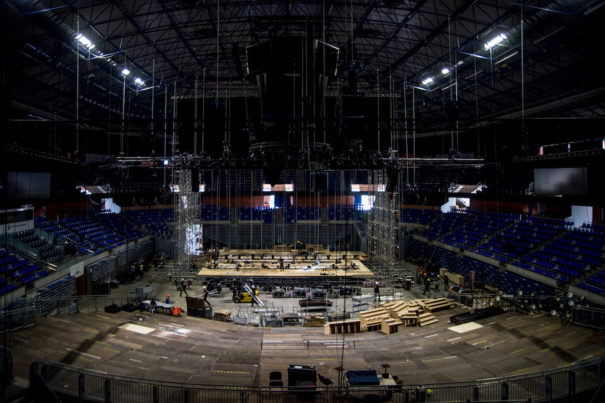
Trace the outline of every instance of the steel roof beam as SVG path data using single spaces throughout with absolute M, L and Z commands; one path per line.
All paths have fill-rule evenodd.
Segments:
M 121 2 L 116 0 L 112 0 L 113 2 L 118 8 L 131 25 L 139 32 L 144 41 L 156 51 L 158 55 L 160 55 L 172 69 L 174 69 L 178 76 L 179 70 L 174 64 L 159 48 L 155 47 L 155 43 L 145 34 L 143 29 L 134 20 L 129 12 L 125 8 Z M 151 76 L 147 71 L 141 68 L 148 76 Z M 140 68 L 139 66 L 136 67 Z
M 434 39 L 444 30 L 447 28 L 449 21 L 445 19 L 438 27 L 434 29 L 428 37 L 422 41 L 418 42 L 416 46 L 415 46 L 407 52 L 388 68 L 383 70 L 381 73 L 383 76 L 389 74 L 397 69 L 424 47 L 430 43 Z M 467 10 L 474 4 L 476 0 L 466 0 L 463 5 L 454 12 L 451 16 L 449 20 L 451 21 L 455 20 L 457 16 L 461 14 Z
M 391 41 L 397 37 L 399 33 L 407 24 L 411 19 L 415 17 L 420 10 L 429 0 L 424 0 L 416 3 L 416 4 L 404 18 L 398 23 L 397 23 L 395 31 L 367 58 L 365 64 L 367 64 L 377 56 L 382 50 L 386 48 Z
M 197 53 L 195 51 L 187 39 L 185 38 L 174 19 L 167 8 L 163 1 L 158 1 L 160 4 L 164 13 L 172 25 L 174 30 L 179 38 L 191 55 L 197 62 L 202 69 L 207 69 L 208 66 L 205 65 L 200 55 Z M 207 75 L 211 78 L 214 77 L 212 74 Z

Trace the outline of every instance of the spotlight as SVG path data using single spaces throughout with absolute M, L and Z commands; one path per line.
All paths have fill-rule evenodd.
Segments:
M 126 68 L 124 68 L 121 72 L 122 75 L 127 76 L 130 74 L 130 70 Z
M 75 38 L 77 39 L 80 44 L 84 46 L 90 50 L 94 48 L 95 46 L 87 37 L 80 33 L 78 34 L 77 34 Z
M 485 50 L 489 50 L 501 43 L 508 38 L 505 34 L 500 34 L 490 40 L 486 43 L 484 44 L 484 48 Z

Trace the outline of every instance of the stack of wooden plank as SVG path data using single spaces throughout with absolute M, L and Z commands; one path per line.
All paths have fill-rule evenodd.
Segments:
M 438 298 L 436 299 L 416 299 L 408 302 L 400 301 L 394 301 L 384 304 L 383 307 L 388 310 L 392 317 L 402 322 L 403 325 L 408 326 L 426 326 L 437 322 L 438 320 L 430 313 L 443 309 L 448 309 L 454 305 L 454 301 L 444 298 Z
M 381 326 L 381 332 L 386 334 L 390 334 L 398 332 L 398 328 L 402 323 L 402 322 L 396 319 L 390 318 L 392 319 L 387 319 L 382 321 Z
M 328 335 L 333 334 L 344 334 L 357 333 L 361 331 L 360 324 L 360 320 L 351 319 L 347 320 L 334 322 L 329 322 L 324 325 L 324 334 Z
M 423 327 L 438 322 L 437 318 L 431 313 L 430 312 L 426 312 L 419 315 L 417 321 L 419 326 Z
M 417 318 L 418 314 L 422 309 L 420 305 L 416 303 L 410 303 L 402 301 L 393 301 L 382 305 L 388 311 L 392 318 L 397 320 L 401 322 L 406 326 L 413 326 L 417 325 Z
M 213 319 L 223 321 L 230 321 L 231 319 L 231 312 L 228 310 L 218 310 L 214 312 Z
M 320 327 L 324 326 L 325 322 L 323 317 L 318 315 L 308 315 L 306 319 L 305 326 L 308 327 Z
M 453 301 L 443 298 L 436 299 L 417 299 L 407 302 L 401 300 L 397 301 L 391 301 L 383 304 L 377 308 L 360 312 L 359 315 L 360 331 L 381 331 L 386 334 L 391 334 L 397 332 L 400 325 L 411 326 L 426 326 L 438 322 L 436 317 L 431 312 L 443 309 L 448 309 L 453 305 Z M 326 334 L 338 333 L 346 330 L 340 328 L 344 322 L 330 322 L 325 325 Z M 335 323 L 339 323 L 338 327 Z
M 455 303 L 451 300 L 444 298 L 439 298 L 435 299 L 428 299 L 422 300 L 422 301 L 424 305 L 429 311 L 434 312 L 440 310 L 446 309 L 450 309 L 454 304 Z
M 376 331 L 381 329 L 382 323 L 384 320 L 391 319 L 390 313 L 383 307 L 379 307 L 368 311 L 363 311 L 359 313 L 359 318 L 362 331 Z

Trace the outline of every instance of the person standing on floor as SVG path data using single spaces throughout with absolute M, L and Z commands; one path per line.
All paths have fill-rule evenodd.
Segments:
M 374 289 L 375 300 L 381 301 L 380 300 L 380 287 L 379 282 L 375 282 Z
M 449 278 L 447 274 L 447 272 L 445 272 L 443 277 L 444 287 L 444 288 L 446 292 L 449 291 Z
M 424 280 L 424 283 L 425 287 L 423 292 L 423 296 L 424 295 L 428 292 L 430 296 L 430 279 L 427 275 Z
M 212 305 L 207 299 L 209 292 L 205 286 L 203 290 L 204 303 L 208 305 L 208 306 L 212 306 Z
M 182 296 L 182 293 L 185 292 L 185 295 L 188 296 L 188 294 L 186 288 L 186 283 L 184 279 L 185 278 L 182 278 L 180 284 L 180 296 Z
M 251 292 L 251 306 L 254 306 L 254 304 L 258 304 L 255 297 L 256 297 L 257 294 L 256 287 L 253 283 L 252 279 L 250 288 Z
M 150 313 L 154 313 L 155 310 L 157 306 L 157 303 L 155 297 L 153 297 L 149 305 L 149 309 Z

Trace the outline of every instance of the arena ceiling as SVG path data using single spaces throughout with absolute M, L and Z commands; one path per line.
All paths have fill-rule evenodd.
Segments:
M 601 53 L 604 2 L 595 0 L 513 1 L 479 0 L 363 1 L 269 1 L 133 0 L 127 1 L 7 0 L 1 4 L 5 71 L 10 72 L 3 91 L 15 107 L 41 118 L 74 120 L 77 98 L 79 119 L 104 120 L 108 111 L 121 112 L 123 68 L 131 71 L 126 80 L 128 91 L 136 94 L 128 110 L 131 118 L 149 118 L 152 86 L 160 104 L 167 86 L 171 94 L 186 98 L 194 96 L 194 83 L 203 79 L 208 98 L 229 89 L 232 96 L 256 96 L 256 84 L 246 73 L 246 47 L 269 39 L 290 36 L 322 39 L 340 49 L 338 70 L 340 79 L 331 81 L 328 91 L 334 94 L 349 84 L 349 70 L 356 71 L 357 91 L 352 95 L 371 96 L 393 92 L 403 104 L 404 87 L 409 107 L 413 91 L 417 113 L 444 115 L 457 97 L 456 116 L 472 125 L 481 124 L 481 120 L 531 118 L 579 118 L 603 116 L 605 85 L 601 66 L 596 62 Z M 488 43 L 499 36 L 503 40 L 489 48 Z

